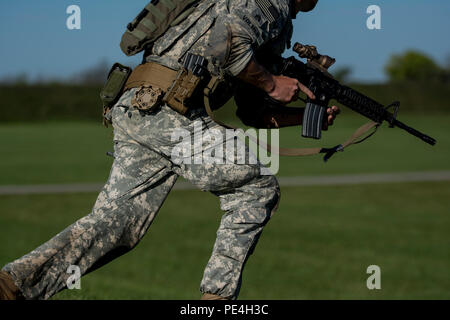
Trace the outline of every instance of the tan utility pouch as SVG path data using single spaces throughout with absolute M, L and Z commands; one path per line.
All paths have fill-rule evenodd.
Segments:
M 163 99 L 171 108 L 183 115 L 189 110 L 188 101 L 193 95 L 196 90 L 202 79 L 194 74 L 191 70 L 187 70 L 183 68 L 178 73 L 176 78 L 171 87 L 167 90 L 166 94 Z

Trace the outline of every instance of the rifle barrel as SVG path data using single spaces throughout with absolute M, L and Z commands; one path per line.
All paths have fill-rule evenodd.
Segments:
M 436 145 L 436 140 L 425 134 L 415 129 L 410 127 L 394 118 L 394 116 L 385 109 L 383 105 L 359 92 L 349 87 L 343 86 L 341 87 L 342 89 L 338 101 L 357 112 L 376 122 L 388 121 L 390 123 L 404 130 L 431 145 Z
M 415 136 L 419 138 L 425 142 L 433 146 L 436 144 L 436 140 L 433 138 L 415 129 L 408 126 L 400 121 L 395 119 L 393 122 L 393 125 L 402 129 Z

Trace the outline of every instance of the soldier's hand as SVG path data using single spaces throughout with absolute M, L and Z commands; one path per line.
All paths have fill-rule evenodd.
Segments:
M 327 130 L 329 126 L 333 125 L 334 121 L 335 120 L 337 115 L 340 113 L 340 109 L 336 106 L 333 106 L 327 109 L 327 117 L 325 122 L 324 120 L 323 128 L 321 129 L 326 130 Z
M 272 90 L 268 93 L 270 97 L 285 104 L 289 103 L 298 99 L 298 95 L 301 90 L 304 93 L 311 99 L 315 99 L 314 95 L 307 87 L 302 84 L 296 79 L 291 78 L 284 76 L 273 76 L 274 85 Z

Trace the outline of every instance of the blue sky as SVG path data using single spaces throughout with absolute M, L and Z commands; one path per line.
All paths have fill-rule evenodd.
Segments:
M 0 0 L 0 38 L 1 44 L 0 59 L 2 66 L 0 70 L 0 78 L 26 73 L 33 79 L 39 76 L 47 78 L 65 78 L 96 64 L 104 58 L 111 64 L 116 61 L 126 64 L 138 64 L 140 57 L 129 58 L 123 55 L 119 46 L 121 36 L 128 22 L 129 23 L 149 0 L 38 0 Z M 310 13 L 300 14 L 294 22 L 295 29 L 293 41 L 316 45 L 320 52 L 335 57 L 337 61 L 336 66 L 352 66 L 354 79 L 371 82 L 385 79 L 383 67 L 390 56 L 408 49 L 418 49 L 433 57 L 436 61 L 443 64 L 450 55 L 450 43 L 448 33 L 450 29 L 450 0 L 320 0 L 317 9 Z M 67 15 L 66 8 L 73 3 L 81 7 L 82 30 L 68 30 L 66 26 Z M 381 7 L 382 30 L 368 30 L 366 26 L 367 15 L 366 10 L 369 5 L 377 5 Z

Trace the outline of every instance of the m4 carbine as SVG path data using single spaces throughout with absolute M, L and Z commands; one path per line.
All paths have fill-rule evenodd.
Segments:
M 419 138 L 430 145 L 436 145 L 436 140 L 416 130 L 397 120 L 397 115 L 400 104 L 399 102 L 395 102 L 386 107 L 380 103 L 349 87 L 341 84 L 329 74 L 327 70 L 336 60 L 332 58 L 318 54 L 315 46 L 306 46 L 296 43 L 293 50 L 299 54 L 300 58 L 307 58 L 307 63 L 302 62 L 293 57 L 287 58 L 280 58 L 276 63 L 282 75 L 297 79 L 311 90 L 314 94 L 316 98 L 312 100 L 308 98 L 306 101 L 306 106 L 303 121 L 302 136 L 309 138 L 320 139 L 323 124 L 327 117 L 326 114 L 329 102 L 333 99 L 345 106 L 370 119 L 379 125 L 384 121 L 388 122 L 391 128 L 398 127 Z M 388 110 L 392 107 L 394 108 L 393 113 Z

